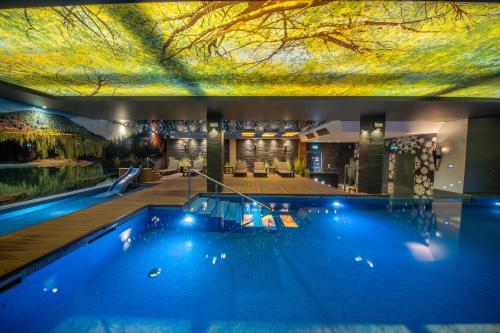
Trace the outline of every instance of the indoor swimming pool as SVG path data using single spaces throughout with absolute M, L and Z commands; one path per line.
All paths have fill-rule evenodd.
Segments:
M 99 197 L 98 194 L 105 191 L 109 185 L 106 185 L 82 191 L 77 191 L 72 194 L 68 193 L 63 196 L 55 196 L 46 200 L 35 201 L 31 204 L 16 206 L 11 208 L 0 210 L 0 236 L 19 230 L 80 210 L 103 202 L 111 198 Z
M 247 226 L 221 231 L 220 225 L 193 210 L 159 206 L 146 207 L 118 221 L 107 229 L 76 242 L 73 246 L 21 270 L 4 285 L 0 294 L 0 332 L 348 332 L 440 333 L 445 332 L 499 332 L 500 292 L 497 284 L 500 279 L 500 203 L 490 199 L 479 202 L 463 202 L 458 199 L 425 200 L 347 197 L 258 197 L 273 209 L 272 213 L 244 203 L 241 215 L 252 215 Z

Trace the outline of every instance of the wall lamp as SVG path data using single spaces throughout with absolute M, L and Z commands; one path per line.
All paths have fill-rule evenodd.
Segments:
M 246 137 L 253 137 L 255 136 L 255 132 L 254 131 L 250 131 L 246 130 L 241 132 L 241 136 Z

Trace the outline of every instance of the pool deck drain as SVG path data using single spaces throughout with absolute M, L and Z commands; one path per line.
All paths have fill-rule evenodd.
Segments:
M 99 230 L 119 219 L 143 207 L 150 205 L 182 205 L 186 202 L 187 190 L 187 178 L 176 174 L 164 178 L 156 185 L 82 210 L 17 231 L 0 237 L 0 279 L 32 262 Z M 291 178 L 282 178 L 276 175 L 271 175 L 267 178 L 257 179 L 250 175 L 245 178 L 226 175 L 224 181 L 228 185 L 243 193 L 250 194 L 296 195 L 322 195 L 345 194 L 338 189 L 319 184 L 308 178 L 299 177 Z M 206 180 L 199 176 L 192 179 L 192 191 L 193 195 L 206 192 Z

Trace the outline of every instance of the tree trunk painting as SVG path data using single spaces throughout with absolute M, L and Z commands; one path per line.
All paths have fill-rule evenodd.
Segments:
M 497 56 L 499 4 L 483 2 L 423 1 L 384 1 L 269 0 L 265 1 L 174 1 L 145 3 L 82 5 L 0 10 L 0 79 L 54 95 L 69 96 L 372 96 L 422 96 L 499 97 Z

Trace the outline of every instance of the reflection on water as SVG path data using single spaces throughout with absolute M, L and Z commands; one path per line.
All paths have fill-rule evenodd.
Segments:
M 103 168 L 102 164 L 94 164 L 87 166 L 40 167 L 5 169 L 0 169 L 0 205 L 21 201 L 43 196 L 51 195 L 93 186 L 105 180 L 106 178 L 115 176 Z

